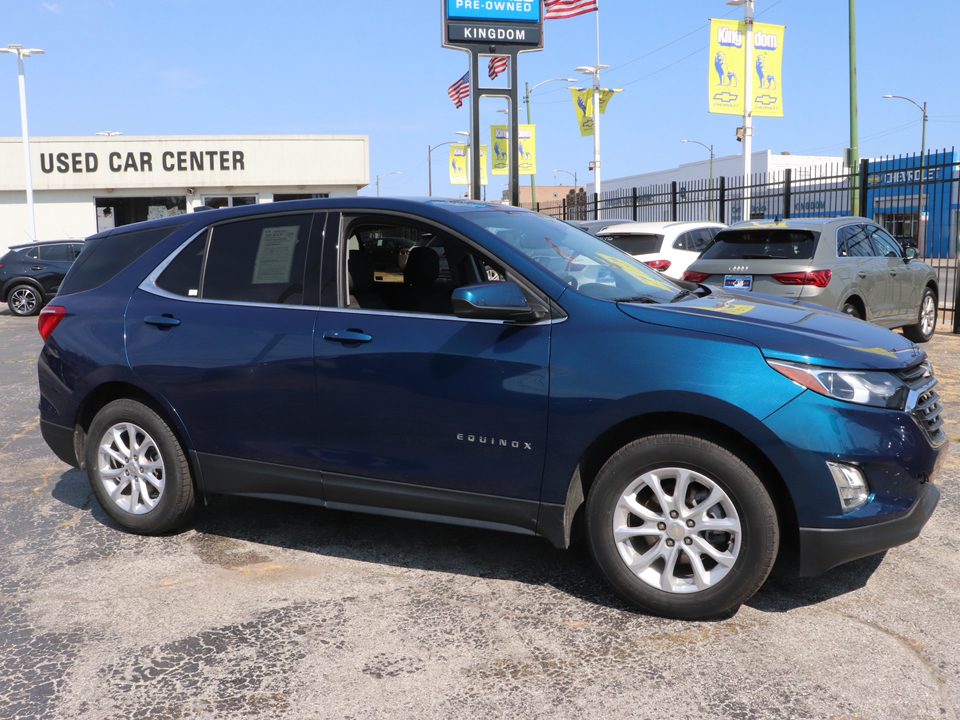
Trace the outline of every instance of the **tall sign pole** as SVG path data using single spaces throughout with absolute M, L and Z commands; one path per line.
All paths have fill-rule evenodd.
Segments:
M 485 2 L 477 0 L 441 0 L 443 13 L 442 18 L 443 47 L 467 52 L 470 57 L 471 136 L 469 169 L 471 199 L 481 199 L 481 136 L 479 104 L 480 97 L 501 97 L 508 100 L 509 127 L 510 189 L 511 205 L 519 206 L 519 161 L 516 153 L 519 146 L 518 91 L 518 56 L 522 53 L 543 50 L 543 15 L 542 0 L 520 0 L 508 2 Z M 508 57 L 510 83 L 507 89 L 480 87 L 481 60 L 491 57 Z

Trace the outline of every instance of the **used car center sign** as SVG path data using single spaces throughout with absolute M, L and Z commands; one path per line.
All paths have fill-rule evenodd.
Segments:
M 520 45 L 532 48 L 542 48 L 542 25 L 541 0 L 444 0 L 444 45 L 459 47 L 471 45 Z

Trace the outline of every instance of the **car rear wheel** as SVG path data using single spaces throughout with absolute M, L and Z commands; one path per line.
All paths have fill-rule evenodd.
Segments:
M 42 306 L 42 299 L 40 293 L 31 285 L 24 284 L 13 287 L 8 296 L 8 306 L 10 310 L 14 315 L 23 316 L 29 316 L 36 315 L 40 310 Z
M 938 308 L 936 296 L 931 288 L 926 288 L 921 301 L 917 324 L 903 327 L 903 335 L 913 342 L 920 343 L 927 342 L 933 337 L 936 325 Z
M 649 613 L 679 619 L 702 619 L 728 614 L 750 598 L 760 587 L 773 567 L 779 544 L 779 529 L 774 505 L 762 481 L 744 462 L 723 447 L 697 437 L 682 435 L 656 435 L 630 442 L 605 463 L 590 490 L 586 511 L 587 536 L 595 564 L 620 595 Z
M 122 399 L 108 404 L 97 414 L 88 431 L 85 452 L 85 465 L 95 496 L 109 516 L 126 529 L 141 534 L 159 534 L 173 530 L 182 525 L 193 511 L 195 498 L 191 473 L 180 443 L 165 421 L 153 410 L 134 400 Z

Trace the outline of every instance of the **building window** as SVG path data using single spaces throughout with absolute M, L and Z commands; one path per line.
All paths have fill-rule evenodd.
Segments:
M 257 204 L 257 197 L 254 195 L 237 195 L 233 196 L 207 196 L 203 197 L 203 205 L 216 209 L 230 207 L 237 207 Z
M 277 202 L 293 200 L 298 200 L 324 198 L 328 198 L 330 193 L 292 193 L 282 194 L 278 193 L 273 195 L 273 201 Z
M 117 197 L 95 198 L 98 231 L 143 221 L 184 214 L 186 213 L 186 196 L 168 196 L 166 197 Z

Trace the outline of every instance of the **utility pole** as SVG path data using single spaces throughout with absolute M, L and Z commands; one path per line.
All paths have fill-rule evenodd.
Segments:
M 851 195 L 851 215 L 858 215 L 860 211 L 859 162 L 857 66 L 856 61 L 856 0 L 849 0 L 849 73 L 850 111 L 850 142 L 849 163 Z

